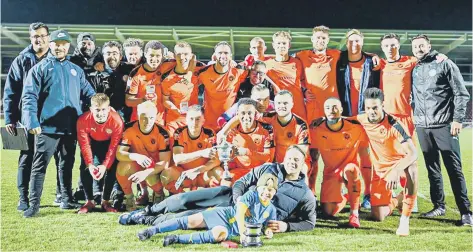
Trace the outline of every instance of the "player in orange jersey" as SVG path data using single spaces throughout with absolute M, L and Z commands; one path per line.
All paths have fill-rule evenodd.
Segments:
M 306 146 L 305 150 L 308 151 L 309 143 L 309 132 L 307 124 L 303 119 L 291 112 L 294 103 L 292 94 L 286 90 L 282 90 L 276 95 L 274 103 L 275 108 L 275 112 L 266 112 L 261 120 L 272 125 L 275 135 L 275 161 L 282 164 L 287 149 L 290 145 L 297 144 L 300 146 Z M 303 172 L 307 174 L 308 167 L 303 167 Z M 310 158 L 306 154 L 308 162 L 310 165 Z
M 273 36 L 273 42 L 272 44 L 276 54 L 275 57 L 265 61 L 267 69 L 267 76 L 277 85 L 280 90 L 287 90 L 291 92 L 294 98 L 294 107 L 292 112 L 305 120 L 307 119 L 302 88 L 304 86 L 303 81 L 303 68 L 299 59 L 289 56 L 288 52 L 292 38 L 289 32 L 281 31 L 275 33 Z
M 392 116 L 383 111 L 384 94 L 379 88 L 369 88 L 364 93 L 366 114 L 357 115 L 357 118 L 365 130 L 370 143 L 370 156 L 373 163 L 374 170 L 371 185 L 371 203 L 372 207 L 371 212 L 373 218 L 380 221 L 384 220 L 386 216 L 389 216 L 402 198 L 402 212 L 399 225 L 396 234 L 401 236 L 405 236 L 409 235 L 409 220 L 417 193 L 418 187 L 418 174 L 416 162 L 417 156 L 417 151 L 405 126 Z M 399 194 L 397 198 L 392 198 L 392 189 L 396 189 L 399 184 L 402 174 L 407 178 L 405 187 L 403 192 Z
M 321 200 L 323 213 L 328 216 L 334 216 L 343 209 L 349 200 L 350 205 L 350 215 L 348 225 L 355 228 L 360 228 L 359 216 L 359 212 L 361 185 L 359 170 L 360 164 L 359 156 L 368 156 L 368 140 L 362 126 L 354 120 L 343 119 L 341 116 L 343 109 L 339 98 L 329 98 L 324 103 L 325 116 L 312 122 L 311 127 L 313 132 L 312 145 L 315 151 L 321 155 L 324 162 L 323 178 L 321 192 Z M 348 190 L 348 195 L 342 195 L 342 185 L 344 184 Z
M 138 105 L 139 120 L 125 131 L 116 156 L 118 162 L 116 177 L 125 195 L 126 207 L 128 211 L 135 209 L 134 195 L 131 187 L 132 182 L 139 183 L 145 180 L 155 193 L 157 199 L 163 197 L 162 185 L 159 178 L 159 173 L 168 167 L 171 158 L 169 134 L 165 129 L 155 123 L 157 112 L 155 104 L 150 100 Z
M 234 128 L 229 130 L 227 134 L 224 134 L 224 138 L 235 147 L 235 158 L 229 163 L 230 173 L 233 175 L 232 182 L 236 181 L 247 173 L 253 168 L 268 162 L 273 162 L 275 151 L 273 132 L 273 127 L 269 124 L 260 122 L 255 119 L 257 111 L 256 108 L 257 104 L 254 100 L 247 98 L 241 98 L 238 103 L 238 109 L 237 116 L 239 120 L 239 124 Z
M 313 50 L 304 50 L 294 54 L 302 63 L 306 89 L 305 93 L 307 117 L 307 122 L 311 122 L 316 119 L 320 118 L 324 116 L 324 102 L 330 97 L 334 97 L 338 98 L 337 83 L 337 73 L 336 69 L 340 54 L 339 50 L 327 48 L 330 40 L 329 35 L 329 28 L 323 25 L 314 27 L 311 39 L 313 46 Z M 318 156 L 316 151 L 312 149 L 311 154 L 312 162 L 309 177 L 309 186 L 314 193 L 316 193 L 315 186 L 318 169 Z M 312 140 L 312 145 L 315 143 Z
M 186 117 L 187 109 L 192 105 L 198 104 L 198 77 L 193 75 L 192 69 L 194 64 L 196 64 L 194 55 L 190 44 L 184 41 L 178 41 L 174 47 L 174 51 L 176 58 L 176 67 L 168 72 L 162 74 L 162 80 L 161 85 L 163 96 L 163 104 L 166 109 L 166 126 L 172 136 L 175 130 L 186 125 Z M 197 61 L 198 67 L 204 66 L 199 62 Z
M 230 62 L 232 58 L 231 46 L 227 42 L 223 41 L 217 44 L 214 49 L 214 53 L 217 59 L 216 63 L 203 68 L 196 72 L 199 81 L 204 87 L 204 116 L 206 119 L 204 126 L 215 131 L 219 129 L 217 122 L 218 117 L 230 108 L 234 104 L 240 85 L 240 83 L 244 81 L 247 75 L 247 71 L 230 66 Z
M 144 55 L 146 62 L 140 65 L 131 72 L 129 78 L 129 89 L 126 98 L 126 106 L 134 108 L 131 117 L 131 121 L 139 120 L 136 107 L 141 103 L 145 101 L 152 101 L 157 106 L 158 112 L 156 119 L 157 124 L 164 125 L 164 109 L 160 84 L 161 82 L 161 76 L 163 72 L 167 72 L 175 66 L 175 62 L 164 62 L 164 45 L 158 41 L 152 40 L 147 43 L 144 51 Z
M 220 166 L 220 162 L 216 156 L 215 141 L 215 134 L 212 130 L 202 127 L 204 123 L 203 110 L 201 106 L 197 105 L 192 105 L 189 109 L 186 115 L 186 126 L 181 127 L 176 130 L 174 136 L 173 155 L 174 161 L 176 165 L 164 170 L 161 174 L 161 180 L 165 188 L 171 193 L 175 194 L 183 191 L 183 188 L 208 187 L 214 184 L 217 186 L 220 180 L 220 176 L 223 170 Z M 181 175 L 185 176 L 185 180 L 176 189 L 176 181 Z

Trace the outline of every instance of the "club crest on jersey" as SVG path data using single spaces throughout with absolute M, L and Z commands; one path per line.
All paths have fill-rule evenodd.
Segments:
M 257 136 L 253 139 L 254 141 L 254 143 L 258 145 L 261 144 L 262 140 L 262 137 L 261 136 Z
M 293 137 L 293 133 L 292 132 L 288 132 L 287 135 L 288 138 L 292 138 Z
M 263 218 L 268 218 L 269 216 L 269 214 L 266 210 L 263 214 Z
M 398 68 L 404 68 L 404 65 L 400 63 L 399 65 L 398 63 Z
M 157 76 L 161 76 L 163 74 L 159 71 L 157 71 L 156 74 Z
M 152 137 L 151 142 L 152 144 L 156 144 L 156 140 L 153 138 Z
M 233 76 L 229 76 L 229 80 L 232 81 L 236 78 Z
M 112 129 L 107 128 L 106 130 L 105 128 L 105 132 L 108 134 L 112 134 L 113 130 L 112 132 Z
M 77 76 L 77 71 L 75 69 L 71 69 L 70 71 L 73 76 Z
M 381 128 L 380 130 L 380 134 L 384 136 L 385 134 L 386 136 L 386 129 L 385 128 Z
M 198 148 L 202 148 L 203 147 L 202 143 L 198 143 L 197 146 Z
M 349 140 L 351 138 L 350 134 L 346 133 L 343 133 L 344 138 L 345 140 Z
M 294 64 L 292 67 L 292 70 L 296 70 L 296 66 Z

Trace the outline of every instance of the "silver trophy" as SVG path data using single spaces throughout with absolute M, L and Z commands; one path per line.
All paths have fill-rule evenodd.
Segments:
M 224 171 L 223 175 L 223 179 L 229 181 L 231 181 L 231 175 L 229 171 L 228 164 L 228 162 L 232 160 L 232 153 L 233 145 L 229 143 L 225 140 L 221 143 L 221 144 L 216 147 L 219 158 L 219 159 L 223 164 Z
M 254 223 L 249 223 L 245 222 L 245 225 L 246 229 L 244 233 L 246 237 L 246 239 L 242 242 L 242 246 L 245 247 L 259 247 L 263 245 L 263 243 L 261 239 L 262 231 L 261 233 L 262 224 Z

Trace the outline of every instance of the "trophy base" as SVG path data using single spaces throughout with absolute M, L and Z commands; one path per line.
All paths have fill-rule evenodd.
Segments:
M 262 241 L 255 242 L 257 241 L 249 242 L 244 241 L 243 243 L 242 241 L 242 246 L 245 247 L 260 247 L 264 244 L 263 243 Z

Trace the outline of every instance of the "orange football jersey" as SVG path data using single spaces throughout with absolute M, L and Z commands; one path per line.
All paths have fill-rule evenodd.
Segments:
M 296 56 L 301 62 L 304 70 L 303 71 L 306 89 L 311 91 L 316 97 L 316 99 L 306 103 L 307 117 L 307 121 L 310 122 L 313 120 L 324 116 L 324 112 L 323 105 L 326 100 L 331 97 L 339 97 L 337 86 L 337 73 L 336 69 L 337 63 L 340 57 L 340 50 L 327 49 L 325 54 L 317 54 L 312 50 L 306 50 L 298 52 Z
M 247 155 L 243 156 L 238 156 L 233 160 L 235 169 L 241 168 L 242 169 L 251 169 L 267 162 L 272 162 L 274 158 L 274 141 L 273 130 L 272 125 L 256 121 L 256 127 L 253 132 L 249 133 L 245 133 L 241 132 L 240 124 L 229 132 L 227 136 L 227 141 L 235 146 L 240 147 L 246 148 L 251 152 Z M 270 149 L 269 154 L 264 154 L 266 149 Z
M 173 70 L 162 75 L 162 80 L 161 84 L 162 92 L 163 96 L 168 96 L 170 101 L 178 108 L 181 110 L 183 109 L 180 105 L 184 104 L 188 106 L 198 104 L 198 76 L 192 75 L 191 81 L 187 81 L 182 74 L 178 74 Z M 179 120 L 181 121 L 185 121 L 185 114 L 180 114 L 172 110 L 168 110 L 166 107 L 166 123 L 168 123 Z
M 180 147 L 184 148 L 183 153 L 190 153 L 201 150 L 209 148 L 215 146 L 215 134 L 211 129 L 203 128 L 199 136 L 195 138 L 190 137 L 187 126 L 179 128 L 175 131 L 174 136 L 174 143 L 173 148 Z M 202 158 L 202 157 L 187 163 L 179 165 L 186 170 L 194 168 L 205 164 L 210 160 L 207 158 Z
M 271 112 L 269 113 L 265 113 L 264 117 L 264 121 L 272 125 L 274 130 L 275 150 L 275 158 L 276 162 L 281 163 L 283 162 L 286 151 L 289 146 L 295 144 L 303 144 L 310 145 L 308 128 L 306 122 L 298 116 L 293 114 L 291 120 L 285 125 L 281 125 L 275 112 Z
M 368 147 L 368 139 L 362 126 L 357 121 L 348 119 L 342 119 L 343 127 L 338 131 L 334 131 L 329 128 L 325 117 L 323 120 L 318 121 L 315 125 L 316 127 L 312 129 L 313 142 L 312 147 L 317 148 L 324 162 L 324 175 L 331 175 L 335 173 L 338 174 L 343 171 L 343 170 L 347 164 L 352 163 L 359 165 L 358 155 L 360 147 L 364 148 Z
M 247 76 L 247 71 L 242 69 L 235 68 L 231 68 L 225 73 L 217 73 L 213 65 L 210 65 L 197 72 L 199 82 L 204 85 L 204 107 L 205 127 L 209 128 L 215 131 L 219 129 L 217 122 L 218 117 L 230 108 L 234 104 L 241 82 L 243 82 Z
M 162 100 L 161 77 L 162 73 L 169 71 L 176 65 L 175 61 L 165 61 L 160 65 L 156 71 L 148 71 L 144 68 L 144 64 L 143 64 L 136 68 L 130 73 L 128 81 L 127 86 L 129 86 L 128 94 L 133 95 L 137 98 L 145 98 L 148 92 L 154 92 L 157 98 L 155 102 L 158 112 L 156 122 L 161 125 L 164 125 L 165 121 L 164 115 L 165 113 L 163 104 Z M 133 109 L 131 117 L 131 121 L 138 120 L 137 109 L 135 106 Z
M 141 154 L 146 156 L 152 159 L 156 162 L 159 162 L 159 152 L 166 152 L 170 151 L 170 138 L 168 132 L 163 128 L 156 123 L 151 132 L 147 134 L 142 133 L 139 127 L 139 122 L 135 122 L 133 125 L 124 132 L 122 140 L 120 144 L 122 146 L 127 146 L 130 148 L 129 152 Z
M 304 101 L 304 96 L 302 91 L 303 79 L 303 68 L 300 60 L 293 57 L 289 57 L 288 61 L 280 62 L 277 61 L 273 58 L 265 61 L 266 66 L 267 70 L 267 76 L 282 90 L 287 90 L 291 92 L 293 96 L 294 104 L 292 111 L 294 113 L 306 121 L 307 116 Z
M 384 119 L 379 123 L 374 124 L 369 122 L 367 114 L 361 114 L 356 117 L 363 127 L 368 137 L 370 145 L 370 157 L 374 168 L 377 173 L 383 173 L 390 170 L 399 160 L 405 156 L 404 150 L 401 144 L 411 139 L 405 126 L 392 116 L 385 113 Z
M 412 108 L 410 102 L 412 79 L 411 74 L 417 62 L 417 58 L 410 56 L 401 56 L 401 58 L 394 62 L 389 62 L 384 59 L 380 62 L 381 77 L 380 84 L 380 89 L 383 90 L 385 99 L 384 104 L 384 110 L 389 114 L 396 116 L 412 116 Z

